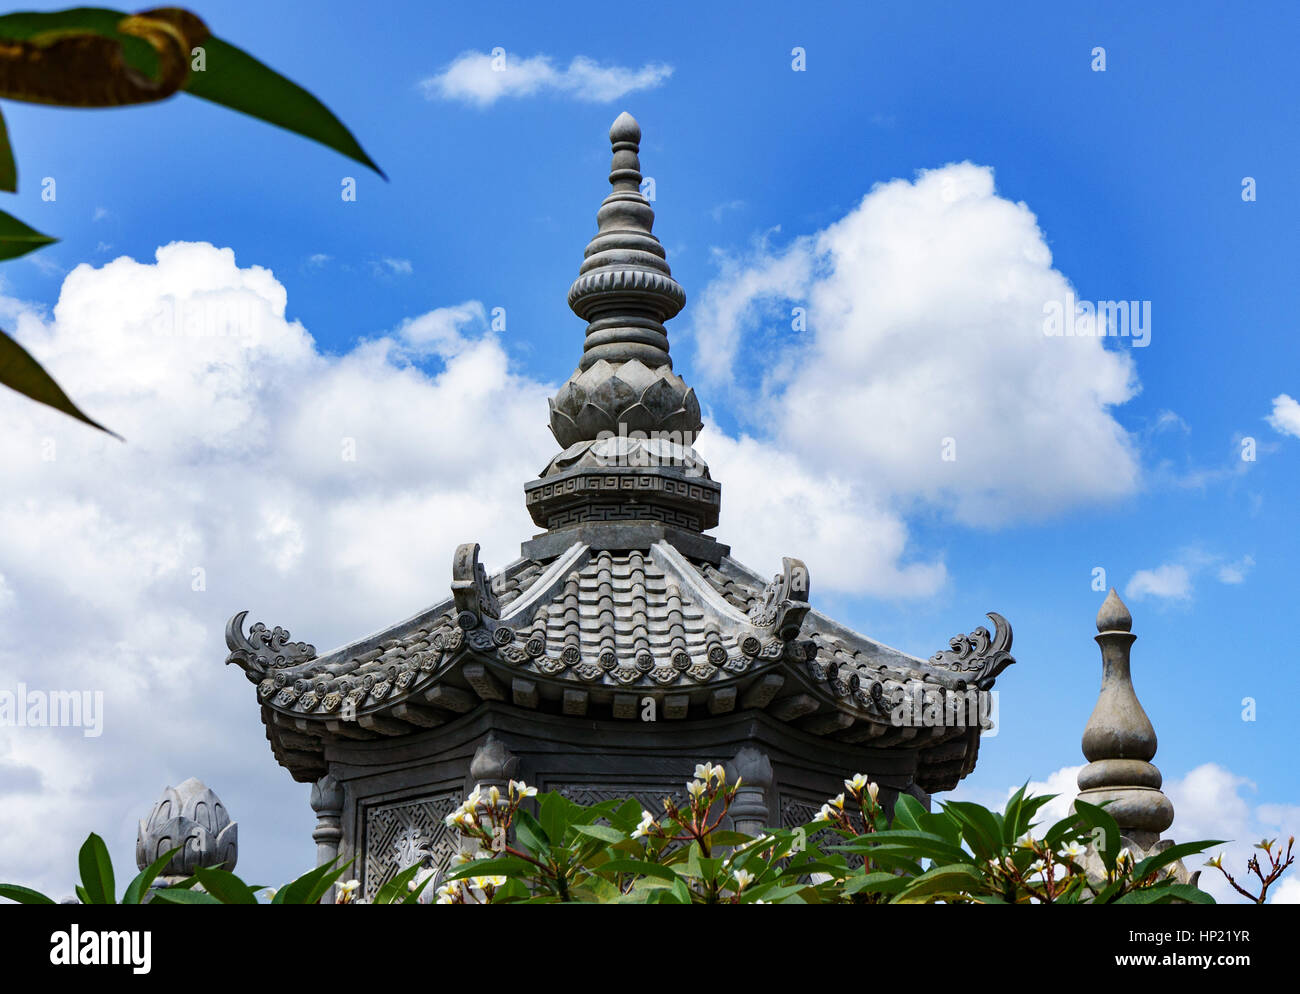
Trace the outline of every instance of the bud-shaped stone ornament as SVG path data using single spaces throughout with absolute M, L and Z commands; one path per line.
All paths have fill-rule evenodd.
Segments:
M 1082 742 L 1084 755 L 1090 761 L 1078 775 L 1079 799 L 1097 805 L 1105 804 L 1124 834 L 1148 849 L 1173 822 L 1173 806 L 1160 789 L 1162 780 L 1159 770 L 1149 761 L 1156 755 L 1157 739 L 1153 726 L 1137 698 L 1131 678 L 1130 651 L 1135 638 L 1131 631 L 1133 619 L 1113 588 L 1098 613 L 1096 638 L 1103 657 L 1102 685 L 1097 703 L 1085 729 Z
M 140 822 L 136 850 L 137 865 L 142 870 L 168 851 L 179 846 L 185 847 L 173 856 L 159 877 L 159 884 L 166 886 L 192 875 L 198 867 L 234 870 L 237 858 L 237 826 L 216 794 L 198 779 L 191 777 L 175 788 L 167 787 L 155 804 L 148 819 Z

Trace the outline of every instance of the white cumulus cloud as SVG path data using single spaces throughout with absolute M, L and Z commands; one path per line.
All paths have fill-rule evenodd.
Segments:
M 692 324 L 700 367 L 716 385 L 750 374 L 758 378 L 765 423 L 779 447 L 797 453 L 808 474 L 835 476 L 871 495 L 880 506 L 900 510 L 919 500 L 944 508 L 966 523 L 991 524 L 1050 515 L 1070 507 L 1129 494 L 1139 483 L 1136 447 L 1113 413 L 1138 390 L 1132 357 L 1094 337 L 1049 337 L 1044 334 L 1045 308 L 1072 292 L 1067 278 L 1054 268 L 1045 238 L 1028 206 L 998 196 L 990 169 L 962 162 L 875 186 L 848 214 L 825 229 L 774 249 L 766 240 L 745 259 L 724 258 L 721 273 L 695 306 Z
M 638 69 L 602 64 L 586 56 L 575 56 L 566 67 L 557 68 L 550 56 L 540 54 L 525 58 L 512 53 L 467 51 L 461 54 L 440 72 L 422 81 L 420 85 L 426 97 L 457 100 L 485 108 L 503 97 L 520 97 L 549 92 L 589 102 L 607 103 L 633 92 L 657 87 L 672 75 L 673 67 L 660 63 L 648 63 Z

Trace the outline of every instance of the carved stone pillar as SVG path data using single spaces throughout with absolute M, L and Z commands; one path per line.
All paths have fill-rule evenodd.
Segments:
M 324 865 L 337 858 L 342 835 L 341 820 L 343 801 L 343 790 L 341 784 L 333 774 L 327 774 L 316 781 L 311 788 L 310 803 L 317 816 L 317 824 L 312 836 L 317 845 L 317 865 Z
M 314 783 L 311 790 L 310 803 L 317 816 L 317 824 L 312 836 L 317 845 L 317 866 L 332 862 L 337 858 L 342 835 L 341 818 L 343 803 L 343 787 L 333 774 L 327 774 Z M 322 899 L 322 903 L 334 904 L 334 890 L 332 887 Z
M 735 830 L 753 836 L 761 834 L 766 828 L 771 827 L 772 815 L 769 799 L 773 780 L 773 769 L 767 755 L 750 746 L 745 746 L 737 754 L 730 764 L 727 772 L 730 783 L 740 778 L 740 786 L 730 809 L 730 814 Z
M 471 762 L 466 789 L 467 793 L 476 786 L 481 787 L 480 810 L 486 812 L 491 787 L 496 787 L 500 792 L 499 808 L 505 808 L 509 781 L 514 778 L 520 760 L 494 734 L 489 733 L 487 739 L 477 749 Z M 485 813 L 480 816 L 480 824 L 487 825 L 488 817 Z M 473 844 L 466 847 L 475 850 L 477 845 Z

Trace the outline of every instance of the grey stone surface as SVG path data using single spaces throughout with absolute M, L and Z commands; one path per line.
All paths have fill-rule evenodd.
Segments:
M 254 683 L 274 755 L 296 780 L 313 783 L 321 859 L 334 852 L 333 812 L 340 811 L 338 853 L 357 856 L 370 895 L 402 854 L 437 862 L 450 856 L 439 813 L 476 782 L 506 782 L 515 768 L 529 782 L 586 801 L 630 792 L 651 806 L 683 789 L 697 761 L 728 761 L 747 778 L 734 815 L 745 826 L 802 824 L 856 772 L 878 779 L 888 802 L 904 791 L 928 803 L 929 792 L 950 789 L 975 767 L 982 728 L 977 722 L 895 721 L 904 706 L 941 714 L 968 700 L 984 709 L 996 677 L 1011 663 L 1012 628 L 1000 615 L 924 660 L 885 646 L 817 612 L 810 599 L 810 565 L 786 556 L 776 574 L 761 575 L 731 558 L 729 547 L 706 533 L 718 524 L 722 490 L 693 446 L 702 426 L 696 394 L 673 369 L 665 325 L 686 303 L 653 230 L 655 212 L 640 189 L 639 125 L 624 113 L 611 128 L 611 186 L 567 301 L 588 327 L 579 366 L 550 402 L 550 424 L 561 450 L 525 488 L 526 507 L 543 533 L 523 542 L 521 558 L 492 574 L 470 541 L 454 556 L 449 596 L 407 620 L 322 655 L 281 628 L 246 627 L 243 611 L 227 627 L 228 658 Z
M 1150 762 L 1157 750 L 1156 732 L 1136 696 L 1131 677 L 1130 655 L 1133 642 L 1132 617 L 1112 587 L 1099 612 L 1097 640 L 1102 652 L 1103 672 L 1100 695 L 1082 736 L 1083 753 L 1090 763 L 1079 773 L 1080 800 L 1097 805 L 1105 803 L 1123 832 L 1144 848 L 1149 848 L 1172 823 L 1175 810 L 1160 788 L 1162 781 L 1159 770 Z
M 176 787 L 166 787 L 155 803 L 149 817 L 139 823 L 136 851 L 137 865 L 142 871 L 172 848 L 184 846 L 166 865 L 156 885 L 166 886 L 191 876 L 200 867 L 234 870 L 238 857 L 237 828 L 217 795 L 198 779 L 189 778 Z

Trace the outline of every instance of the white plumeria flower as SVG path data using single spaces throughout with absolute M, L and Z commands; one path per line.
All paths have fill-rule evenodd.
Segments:
M 474 810 L 479 804 L 481 799 L 482 789 L 480 784 L 476 784 L 474 788 L 465 799 L 462 807 L 466 810 Z
M 706 784 L 700 780 L 696 779 L 686 784 L 686 788 L 689 794 L 694 798 L 698 799 L 703 796 L 707 789 Z
M 360 881 L 353 879 L 339 885 L 339 891 L 343 894 L 348 895 L 360 888 Z
M 1077 858 L 1083 855 L 1085 850 L 1077 841 L 1072 841 L 1062 849 L 1064 854 L 1072 858 Z
M 631 838 L 637 838 L 648 835 L 651 829 L 656 827 L 656 823 L 651 814 L 643 809 L 642 817 L 636 828 L 631 835 Z
M 736 871 L 734 877 L 737 891 L 743 891 L 755 878 L 751 873 L 743 869 Z
M 832 806 L 837 809 L 843 809 L 845 802 L 845 793 L 841 793 L 834 798 L 833 798 L 828 802 L 830 806 Z
M 1035 841 L 1030 833 L 1027 833 L 1019 838 L 1016 843 L 1017 847 L 1034 849 Z
M 454 869 L 464 865 L 472 861 L 476 858 L 476 854 L 470 852 L 462 848 L 450 858 L 450 868 Z
M 854 793 L 859 793 L 866 788 L 868 781 L 864 774 L 858 773 L 851 778 L 844 781 L 845 788 Z
M 724 784 L 726 776 L 724 767 L 721 765 L 714 765 L 711 769 L 711 774 L 718 783 L 720 785 Z
M 867 787 L 867 792 L 873 804 L 878 803 L 879 788 L 879 784 L 875 782 L 871 782 Z
M 501 798 L 501 794 L 499 788 L 494 785 L 489 788 L 488 796 L 490 805 L 494 807 L 498 805 Z
M 528 785 L 523 781 L 510 780 L 509 787 L 512 794 L 520 799 L 530 797 L 536 796 L 538 792 L 536 787 L 532 787 Z
M 457 882 L 450 882 L 439 887 L 436 892 L 436 904 L 452 904 L 458 892 Z
M 693 777 L 699 780 L 706 780 L 710 778 L 711 774 L 711 765 L 706 763 L 696 765 L 693 773 Z
M 833 810 L 829 804 L 823 804 L 816 819 L 818 821 L 834 821 L 837 813 Z

